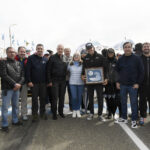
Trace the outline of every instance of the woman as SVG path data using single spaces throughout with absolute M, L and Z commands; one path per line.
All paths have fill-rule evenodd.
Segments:
M 79 54 L 77 53 L 76 52 L 73 56 L 73 60 L 72 61 L 68 66 L 68 70 L 70 73 L 69 84 L 71 93 L 72 105 L 73 112 L 72 117 L 75 118 L 77 116 L 79 118 L 81 117 L 80 110 L 81 103 L 84 86 L 84 83 L 81 78 L 82 67 L 81 58 Z

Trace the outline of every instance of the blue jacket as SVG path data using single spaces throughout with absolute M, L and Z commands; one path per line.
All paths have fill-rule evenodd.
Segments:
M 121 84 L 126 85 L 128 85 L 141 84 L 144 78 L 144 67 L 142 61 L 140 57 L 133 54 L 130 56 L 126 56 L 124 55 L 119 58 L 116 65 L 116 71 L 118 72 L 119 76 L 118 82 Z
M 47 62 L 48 60 L 44 57 L 40 57 L 35 54 L 32 55 L 28 57 L 27 68 L 27 82 L 30 83 L 28 82 L 39 83 L 46 83 L 46 68 Z

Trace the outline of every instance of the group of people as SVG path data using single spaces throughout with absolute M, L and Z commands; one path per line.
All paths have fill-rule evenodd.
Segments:
M 73 118 L 81 118 L 81 109 L 82 105 L 88 108 L 90 112 L 86 120 L 92 120 L 94 116 L 94 91 L 96 91 L 98 106 L 98 117 L 99 121 L 105 121 L 105 119 L 109 119 L 114 116 L 117 108 L 119 109 L 119 118 L 114 123 L 128 123 L 127 108 L 128 94 L 129 94 L 132 112 L 131 121 L 131 128 L 137 128 L 137 123 L 140 111 L 140 116 L 139 123 L 143 126 L 147 113 L 147 102 L 150 98 L 150 43 L 142 43 L 142 56 L 133 53 L 133 45 L 129 42 L 125 42 L 123 45 L 124 54 L 118 58 L 116 57 L 114 49 L 109 48 L 105 54 L 106 55 L 97 53 L 92 43 L 87 43 L 85 46 L 86 49 L 81 51 L 81 53 L 75 53 L 71 56 L 71 48 L 65 48 L 61 43 L 57 47 L 57 52 L 53 55 L 51 50 L 49 53 L 44 54 L 44 48 L 43 44 L 37 44 L 35 53 L 27 58 L 26 55 L 26 47 L 19 47 L 17 55 L 13 47 L 8 47 L 6 50 L 7 58 L 0 60 L 0 71 L 2 95 L 2 131 L 9 132 L 8 113 L 8 109 L 11 100 L 12 108 L 12 125 L 22 125 L 22 121 L 18 117 L 18 111 L 19 97 L 21 100 L 21 116 L 24 121 L 28 120 L 27 109 L 27 95 L 29 87 L 32 93 L 32 121 L 37 122 L 40 118 L 46 120 L 48 119 L 45 106 L 50 101 L 53 120 L 57 120 L 59 115 L 60 117 L 65 118 L 64 111 L 63 113 L 66 89 L 68 91 L 69 107 Z M 103 77 L 104 79 L 102 83 L 92 84 L 86 84 L 86 69 L 93 68 L 99 68 L 101 67 L 103 71 Z M 105 98 L 107 106 L 107 118 L 103 118 L 103 102 Z M 85 101 L 89 102 L 86 106 Z

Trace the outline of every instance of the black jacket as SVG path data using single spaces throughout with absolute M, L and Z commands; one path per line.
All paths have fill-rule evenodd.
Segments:
M 60 56 L 56 53 L 55 55 L 51 56 L 48 62 L 47 67 L 47 82 L 49 83 L 55 81 L 62 81 L 66 80 L 67 69 L 67 65 L 63 60 L 63 56 L 61 59 Z
M 143 82 L 144 74 L 144 67 L 142 61 L 140 57 L 133 54 L 130 56 L 126 56 L 124 55 L 119 58 L 116 65 L 116 70 L 118 73 L 119 77 L 118 82 L 124 85 L 131 85 L 131 86 L 135 84 L 141 84 Z
M 85 75 L 85 69 L 87 68 L 102 67 L 103 67 L 104 73 L 104 79 L 108 79 L 107 74 L 107 62 L 105 57 L 104 57 L 100 54 L 98 54 L 95 50 L 94 55 L 87 54 L 84 59 L 83 62 L 82 76 L 83 75 Z
M 46 70 L 47 60 L 48 62 L 47 58 L 43 57 L 40 57 L 35 54 L 32 55 L 28 57 L 27 68 L 26 77 L 27 75 L 27 81 L 28 83 L 31 82 L 36 84 L 41 83 L 46 83 Z
M 143 62 L 144 68 L 144 79 L 142 83 L 140 84 L 143 85 L 146 86 L 144 85 L 150 86 L 150 56 L 148 57 L 147 57 L 143 55 L 141 57 Z
M 13 60 L 8 58 L 5 60 L 0 61 L 0 70 L 1 74 L 0 72 L 1 78 L 1 86 L 2 90 L 9 90 L 13 89 L 16 83 L 18 83 L 22 85 L 24 82 L 24 72 L 22 68 L 20 63 L 15 60 Z

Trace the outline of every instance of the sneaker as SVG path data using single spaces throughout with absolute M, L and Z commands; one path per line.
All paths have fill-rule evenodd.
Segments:
M 132 123 L 131 128 L 137 128 L 137 122 L 136 121 L 132 121 L 131 123 L 131 125 Z
M 2 127 L 2 131 L 8 133 L 9 132 L 9 128 L 7 127 Z
M 81 118 L 80 110 L 76 110 L 78 111 L 75 113 L 77 113 L 77 117 L 80 118 Z
M 12 121 L 12 125 L 17 126 L 22 126 L 24 124 L 20 121 L 16 122 L 18 123 L 13 123 Z
M 61 118 L 65 118 L 65 115 L 63 114 L 59 114 Z
M 75 112 L 77 111 L 73 110 L 72 118 L 76 118 L 77 113 Z
M 105 119 L 112 119 L 112 115 L 107 115 Z
M 53 120 L 57 120 L 57 118 L 58 120 L 57 115 L 53 115 Z
M 123 123 L 127 124 L 128 122 L 128 120 L 126 119 L 120 118 L 116 120 L 115 123 Z
M 48 118 L 46 114 L 42 114 L 41 113 L 40 118 L 44 120 L 48 120 Z
M 139 123 L 140 125 L 144 125 L 144 119 L 145 118 L 141 117 Z
M 28 116 L 27 115 L 23 115 L 22 118 L 23 121 L 27 121 L 28 120 Z
M 98 116 L 98 120 L 101 121 L 105 122 L 106 121 L 104 117 L 102 116 Z
M 92 120 L 94 116 L 93 114 L 89 114 L 89 117 L 88 115 L 87 120 Z
M 33 115 L 32 122 L 36 122 L 39 121 L 39 116 L 37 115 Z

